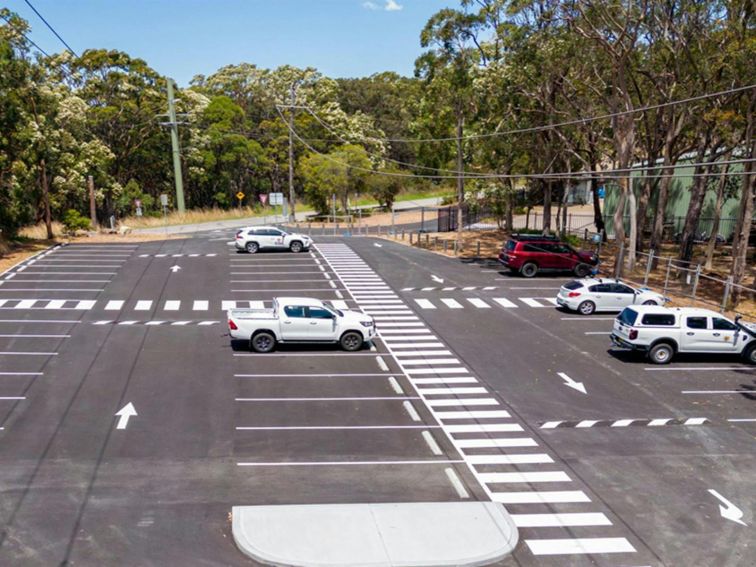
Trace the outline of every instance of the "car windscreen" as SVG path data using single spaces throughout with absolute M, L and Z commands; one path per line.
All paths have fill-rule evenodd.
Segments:
M 576 290 L 583 287 L 583 283 L 578 281 L 571 281 L 564 285 L 563 287 L 569 290 Z
M 505 243 L 505 250 L 510 251 L 511 251 L 515 250 L 516 244 L 516 242 L 512 240 L 510 240 Z
M 638 315 L 637 311 L 630 308 L 625 308 L 619 315 L 617 318 L 623 324 L 631 326 L 635 324 Z

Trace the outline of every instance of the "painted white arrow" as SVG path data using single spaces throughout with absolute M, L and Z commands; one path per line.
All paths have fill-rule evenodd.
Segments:
M 557 374 L 565 381 L 564 385 L 572 388 L 583 393 L 583 394 L 587 394 L 586 389 L 582 382 L 578 382 L 574 380 L 564 373 L 560 372 Z
M 431 275 L 431 280 L 432 278 L 435 282 L 442 283 L 444 282 L 444 279 L 442 278 L 440 278 L 434 275 Z
M 126 429 L 129 420 L 132 416 L 136 416 L 138 415 L 132 403 L 130 402 L 115 414 L 119 419 L 116 428 L 120 430 L 121 429 Z
M 175 273 L 179 270 L 181 270 L 181 267 L 177 265 L 175 265 L 170 268 L 169 269 L 174 273 Z
M 719 508 L 721 516 L 727 519 L 747 527 L 747 524 L 742 521 L 743 513 L 740 509 L 716 491 L 717 490 L 710 489 L 707 491 L 724 504 L 724 506 L 720 505 Z
M 382 246 L 381 244 L 375 243 L 374 242 L 374 246 L 377 247 L 381 248 Z

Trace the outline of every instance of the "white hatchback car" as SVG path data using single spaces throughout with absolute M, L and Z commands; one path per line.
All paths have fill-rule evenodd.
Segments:
M 618 312 L 631 305 L 663 305 L 669 300 L 662 295 L 647 288 L 635 288 L 617 279 L 595 278 L 587 278 L 580 280 L 573 280 L 562 286 L 556 298 L 558 305 L 577 312 L 583 315 L 589 315 L 597 311 L 605 311 Z
M 313 242 L 309 236 L 305 235 L 289 233 L 273 226 L 258 226 L 254 227 L 248 227 L 238 230 L 235 237 L 235 246 L 238 251 L 245 251 L 252 254 L 256 253 L 261 250 L 289 250 L 296 253 L 308 250 Z

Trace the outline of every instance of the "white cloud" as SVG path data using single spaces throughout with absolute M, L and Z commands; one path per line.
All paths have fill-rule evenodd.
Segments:
M 362 3 L 363 8 L 368 10 L 375 11 L 381 10 L 388 11 L 399 11 L 403 10 L 403 6 L 399 4 L 396 0 L 386 0 L 385 5 L 382 7 L 378 4 L 372 1 L 368 0 Z

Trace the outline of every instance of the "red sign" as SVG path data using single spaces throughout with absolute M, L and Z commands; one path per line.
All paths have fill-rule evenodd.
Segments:
M 260 200 L 263 205 L 265 205 L 267 201 L 268 197 L 268 195 L 266 194 L 260 194 L 259 197 Z

